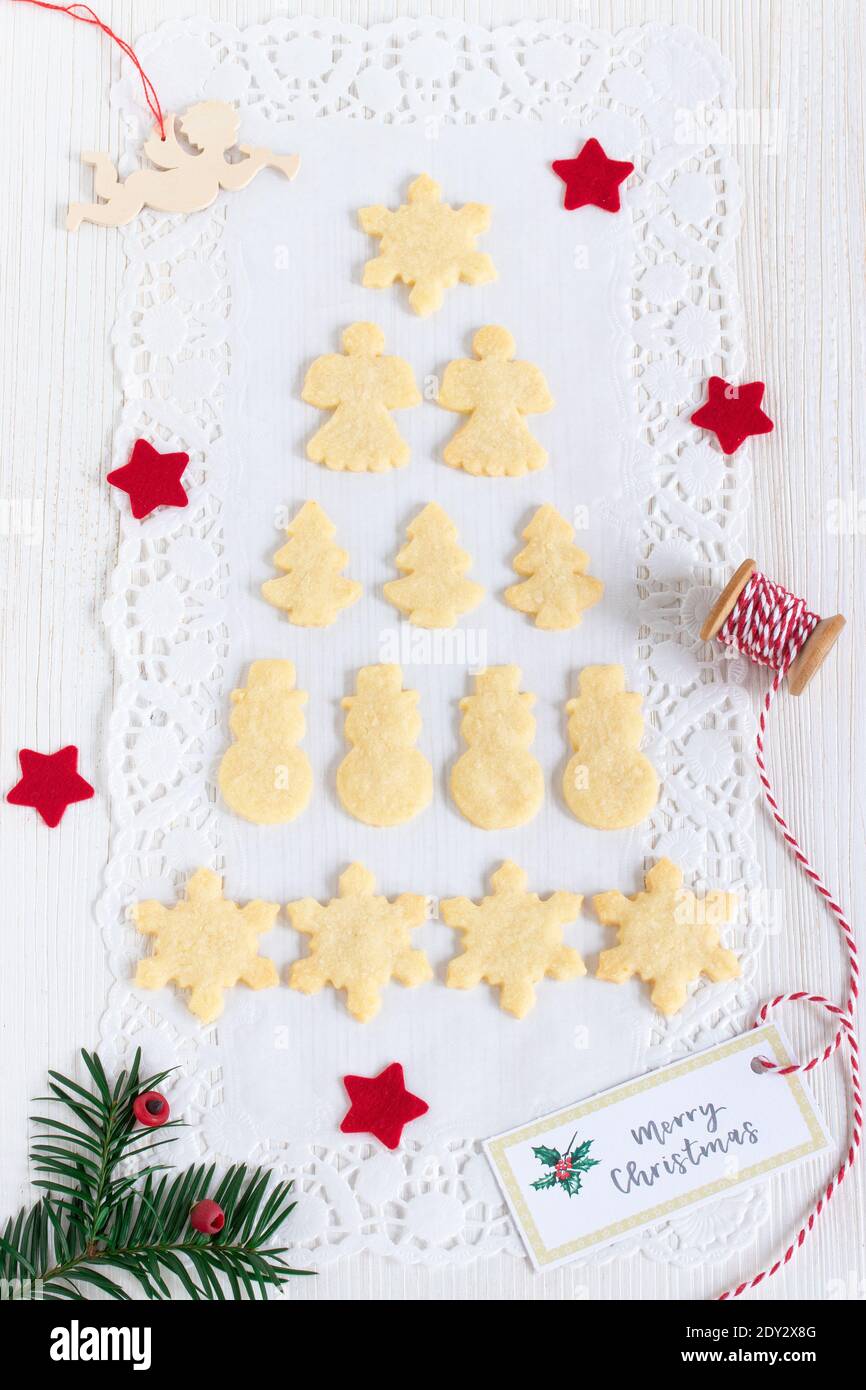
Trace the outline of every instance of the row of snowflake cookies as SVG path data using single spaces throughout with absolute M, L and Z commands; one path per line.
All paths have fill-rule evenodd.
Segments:
M 217 781 L 224 801 L 236 814 L 258 825 L 274 825 L 292 821 L 307 807 L 313 788 L 313 769 L 299 744 L 305 733 L 306 692 L 297 689 L 294 663 L 285 659 L 261 659 L 251 663 L 246 686 L 231 692 L 230 730 L 233 740 L 221 760 Z M 572 755 L 563 773 L 562 792 L 569 809 L 582 824 L 605 830 L 625 829 L 647 818 L 659 798 L 657 771 L 639 749 L 644 730 L 640 694 L 626 690 L 623 666 L 586 666 L 580 673 L 578 695 L 566 703 Z M 434 770 L 415 744 L 422 731 L 418 691 L 403 688 L 403 672 L 398 664 L 379 664 L 359 669 L 355 694 L 344 697 L 345 737 L 351 748 L 336 770 L 336 789 L 342 805 L 358 821 L 376 827 L 392 827 L 411 820 L 431 803 Z M 474 692 L 461 700 L 461 734 L 468 747 L 451 768 L 450 789 L 454 803 L 467 821 L 484 830 L 513 829 L 533 819 L 544 801 L 545 777 L 530 749 L 535 736 L 534 695 L 520 690 L 521 668 L 509 665 L 488 667 L 476 675 Z
M 374 894 L 375 878 L 363 865 L 354 862 L 339 877 L 339 896 L 323 904 L 309 897 L 289 903 L 286 910 L 293 928 L 310 938 L 308 954 L 289 967 L 290 988 L 312 995 L 327 985 L 346 992 L 347 1011 L 360 1022 L 369 1022 L 380 1012 L 382 991 L 392 978 L 410 988 L 432 980 L 434 972 L 426 953 L 412 947 L 411 931 L 430 919 L 430 899 L 416 893 L 403 893 L 393 900 Z M 709 892 L 701 901 L 683 887 L 683 871 L 663 858 L 646 874 L 645 889 L 629 898 L 617 890 L 596 895 L 592 905 L 602 924 L 618 929 L 617 946 L 601 952 L 595 977 L 618 984 L 636 976 L 652 985 L 651 1001 L 664 1015 L 673 1015 L 686 1002 L 688 985 L 703 975 L 717 983 L 739 977 L 738 958 L 720 943 L 719 927 L 733 919 L 737 897 L 727 892 Z M 498 989 L 501 1008 L 522 1019 L 536 1004 L 535 986 L 545 977 L 563 982 L 587 975 L 582 955 L 563 942 L 563 927 L 578 918 L 583 895 L 557 891 L 545 899 L 526 891 L 527 875 L 517 864 L 505 860 L 491 876 L 492 894 L 477 903 L 463 896 L 440 901 L 439 920 L 461 934 L 462 952 L 447 965 L 446 986 L 467 991 L 485 981 Z M 159 990 L 172 981 L 189 991 L 189 1009 L 204 1025 L 214 1022 L 224 1010 L 224 991 L 240 982 L 256 990 L 280 983 L 274 962 L 260 954 L 258 938 L 275 925 L 280 905 L 256 900 L 242 908 L 222 895 L 222 880 L 213 870 L 201 868 L 188 880 L 185 899 L 171 908 L 152 900 L 135 903 L 130 915 L 140 931 L 155 938 L 153 954 L 137 963 L 136 986 Z
M 383 596 L 416 626 L 428 629 L 452 628 L 461 616 L 475 609 L 486 595 L 483 586 L 465 577 L 473 561 L 459 545 L 457 527 L 439 504 L 431 501 L 408 523 L 407 540 L 395 556 L 395 567 L 405 576 L 384 584 Z M 538 508 L 522 534 L 527 544 L 513 560 L 513 568 L 525 581 L 507 588 L 503 596 L 509 607 L 534 618 L 537 628 L 561 631 L 579 626 L 584 611 L 602 599 L 604 583 L 588 574 L 589 555 L 574 543 L 574 529 L 550 503 Z M 283 574 L 262 584 L 261 590 L 265 600 L 282 611 L 294 626 L 329 627 L 344 609 L 353 605 L 362 596 L 361 584 L 342 575 L 350 556 L 333 541 L 337 530 L 318 502 L 307 500 L 286 527 L 287 542 L 273 555 L 273 563 Z
M 301 394 L 305 403 L 334 412 L 307 444 L 307 457 L 331 470 L 379 473 L 406 465 L 411 453 L 390 413 L 423 403 L 409 363 L 400 357 L 383 355 L 385 336 L 377 325 L 361 321 L 345 328 L 342 337 L 343 352 L 321 356 L 313 361 L 306 375 Z M 477 330 L 472 341 L 475 359 L 454 360 L 446 368 L 436 402 L 445 409 L 470 416 L 445 447 L 443 458 L 449 466 L 477 476 L 517 477 L 544 467 L 548 454 L 527 427 L 525 415 L 550 411 L 554 403 L 542 371 L 531 363 L 514 360 L 517 345 L 508 329 L 490 324 Z

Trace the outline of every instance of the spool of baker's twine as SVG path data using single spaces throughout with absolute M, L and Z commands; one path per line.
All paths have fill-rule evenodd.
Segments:
M 795 1002 L 817 1005 L 833 1018 L 836 1034 L 821 1053 L 804 1062 L 783 1067 L 767 1058 L 760 1059 L 765 1070 L 783 1075 L 810 1071 L 828 1060 L 846 1042 L 852 1090 L 852 1114 L 848 1145 L 841 1163 L 784 1253 L 770 1266 L 722 1294 L 721 1300 L 737 1297 L 753 1289 L 787 1265 L 854 1164 L 861 1141 L 862 1111 L 855 1015 L 858 992 L 859 968 L 855 936 L 842 907 L 811 863 L 783 815 L 767 773 L 764 754 L 764 742 L 769 712 L 783 681 L 794 695 L 801 694 L 828 654 L 846 621 L 840 614 L 825 620 L 808 608 L 806 602 L 761 573 L 752 559 L 743 562 L 713 607 L 700 632 L 705 641 L 716 637 L 734 650 L 775 673 L 763 701 L 756 735 L 755 758 L 764 797 L 789 849 L 801 869 L 824 900 L 840 928 L 848 955 L 848 994 L 842 1005 L 803 989 L 776 996 L 764 1003 L 753 1025 L 759 1028 L 775 1008 Z

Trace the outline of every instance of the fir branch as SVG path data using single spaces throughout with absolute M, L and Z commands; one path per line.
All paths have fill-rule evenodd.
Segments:
M 163 1132 L 183 1124 L 174 1120 L 152 1132 L 137 1128 L 132 1106 L 137 1095 L 156 1088 L 171 1072 L 141 1078 L 139 1050 L 128 1073 L 122 1071 L 112 1086 L 97 1054 L 81 1053 L 93 1086 L 88 1088 L 56 1072 L 49 1072 L 49 1096 L 40 1099 L 59 1102 L 67 1117 L 33 1116 L 44 1129 L 31 1146 L 32 1165 L 40 1177 L 33 1183 L 45 1194 L 33 1207 L 8 1220 L 0 1235 L 0 1299 L 40 1298 L 51 1301 L 87 1298 L 89 1289 L 119 1301 L 132 1297 L 116 1275 L 122 1274 L 133 1280 L 146 1300 L 171 1299 L 168 1277 L 178 1280 L 190 1300 L 224 1300 L 227 1283 L 231 1298 L 265 1299 L 291 1277 L 309 1272 L 292 1269 L 283 1258 L 287 1250 L 267 1245 L 293 1209 L 290 1182 L 271 1184 L 268 1171 L 236 1164 L 215 1184 L 215 1166 L 198 1165 L 168 1177 L 165 1164 L 150 1162 L 131 1175 L 117 1175 L 118 1165 L 174 1141 Z M 218 1202 L 225 1215 L 225 1225 L 216 1238 L 194 1232 L 189 1219 L 191 1206 L 206 1197 Z

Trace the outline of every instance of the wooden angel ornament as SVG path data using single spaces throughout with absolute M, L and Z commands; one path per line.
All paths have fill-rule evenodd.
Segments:
M 224 156 L 235 146 L 240 122 L 239 113 L 225 101 L 204 101 L 191 106 L 182 117 L 166 116 L 164 140 L 155 132 L 144 142 L 143 151 L 155 168 L 135 170 L 122 181 L 107 153 L 84 153 L 81 161 L 94 167 L 94 190 L 100 202 L 70 204 L 66 223 L 68 231 L 76 231 L 84 220 L 100 226 L 121 226 L 133 221 L 145 207 L 161 212 L 184 213 L 202 210 L 214 202 L 220 190 L 235 191 L 245 188 L 263 168 L 273 168 L 290 180 L 296 176 L 300 163 L 299 155 L 278 155 L 266 148 L 243 145 L 236 147 L 244 158 L 232 163 Z M 190 148 L 185 148 L 177 139 L 176 125 Z

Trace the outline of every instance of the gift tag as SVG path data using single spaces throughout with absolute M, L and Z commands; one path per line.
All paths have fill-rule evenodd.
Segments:
M 737 1188 L 826 1150 L 830 1144 L 828 1133 L 799 1073 L 783 1076 L 751 1066 L 762 1055 L 786 1067 L 795 1059 L 777 1025 L 765 1026 L 486 1141 L 484 1147 L 536 1270 L 552 1268 L 588 1251 L 705 1204 Z

